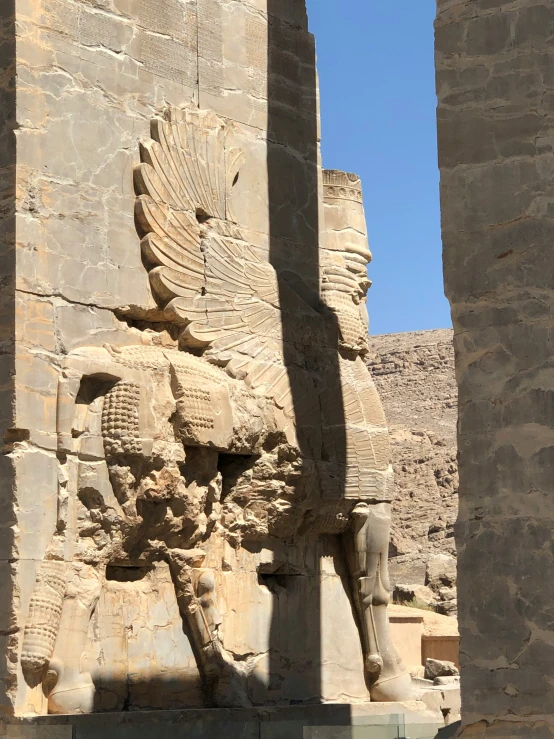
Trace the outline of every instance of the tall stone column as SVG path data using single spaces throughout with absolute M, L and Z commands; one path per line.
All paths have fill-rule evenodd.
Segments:
M 554 45 L 554 1 L 438 0 L 436 39 L 439 144 L 445 284 L 453 315 L 459 400 L 460 513 L 457 528 L 463 707 L 463 737 L 554 737 L 554 589 L 551 584 L 554 565 L 553 533 L 554 513 L 554 323 L 554 274 L 552 245 L 554 241 Z

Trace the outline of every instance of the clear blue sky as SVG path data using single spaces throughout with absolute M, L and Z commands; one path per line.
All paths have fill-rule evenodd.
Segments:
M 355 172 L 363 178 L 366 214 L 374 260 L 368 271 L 374 284 L 368 295 L 372 334 L 451 327 L 449 307 L 443 293 L 436 137 L 433 43 L 433 23 L 436 5 L 434 0 L 307 0 L 311 31 L 316 35 L 321 96 L 323 166 Z

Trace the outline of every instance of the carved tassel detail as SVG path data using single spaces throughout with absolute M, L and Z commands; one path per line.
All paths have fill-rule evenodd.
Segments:
M 43 562 L 40 566 L 30 603 L 29 616 L 24 631 L 24 637 L 21 661 L 24 670 L 35 672 L 39 671 L 48 665 L 52 656 L 59 628 L 62 608 L 66 587 L 66 563 L 61 561 L 53 561 L 49 560 Z
M 117 455 L 134 454 L 140 454 L 141 449 L 139 437 L 139 416 L 140 388 L 135 382 L 120 381 L 106 394 L 102 414 L 102 433 L 105 452 L 108 459 Z

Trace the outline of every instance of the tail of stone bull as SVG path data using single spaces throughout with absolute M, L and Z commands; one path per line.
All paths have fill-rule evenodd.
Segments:
M 25 626 L 21 662 L 23 670 L 27 672 L 39 672 L 48 666 L 52 656 L 59 629 L 62 608 L 66 587 L 66 563 L 62 561 L 45 560 L 41 563 L 30 603 L 29 615 Z

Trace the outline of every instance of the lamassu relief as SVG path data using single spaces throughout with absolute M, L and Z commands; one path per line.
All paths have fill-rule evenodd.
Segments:
M 44 693 L 49 713 L 80 713 L 119 708 L 116 683 L 174 683 L 186 705 L 244 706 L 286 700 L 276 681 L 274 660 L 258 635 L 279 620 L 282 598 L 310 614 L 309 595 L 293 589 L 309 572 L 320 581 L 319 541 L 332 553 L 349 621 L 359 633 L 359 683 L 374 702 L 412 699 L 412 683 L 390 639 L 387 613 L 390 591 L 387 569 L 391 501 L 394 489 L 387 427 L 380 401 L 363 359 L 368 350 L 366 305 L 368 249 L 359 178 L 335 170 L 323 172 L 325 227 L 320 249 L 321 299 L 315 298 L 299 272 L 283 270 L 279 280 L 265 253 L 247 242 L 233 213 L 231 196 L 249 162 L 242 151 L 228 143 L 231 126 L 213 113 L 186 106 L 151 121 L 151 136 L 140 143 L 140 164 L 135 170 L 137 242 L 158 308 L 141 316 L 137 345 L 82 346 L 70 352 L 63 362 L 57 404 L 58 513 L 56 527 L 37 575 L 25 626 L 21 661 L 27 685 Z M 151 596 L 148 616 L 138 610 L 125 627 L 121 599 L 115 608 L 114 581 L 122 588 L 127 607 Z M 158 647 L 141 655 L 139 634 L 129 638 L 136 624 L 159 639 Z M 166 620 L 151 618 L 154 602 L 167 601 Z M 283 352 L 283 324 L 294 325 L 294 339 Z M 298 652 L 312 631 L 307 617 L 307 634 L 296 626 Z M 170 707 L 177 698 L 165 696 L 158 707 Z M 162 643 L 177 659 L 164 662 Z M 255 603 L 263 590 L 266 605 Z M 170 614 L 172 596 L 179 612 Z M 261 619 L 250 613 L 260 607 Z

